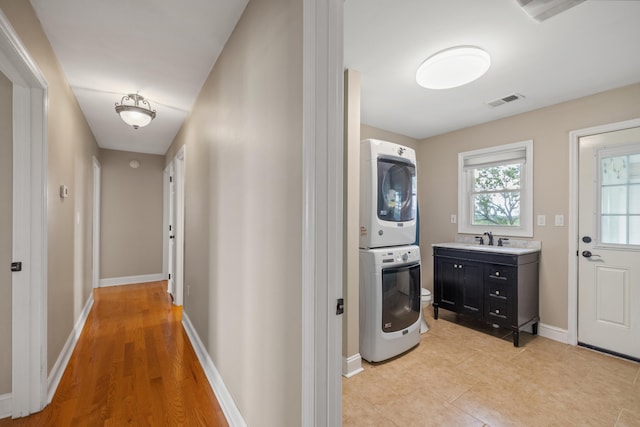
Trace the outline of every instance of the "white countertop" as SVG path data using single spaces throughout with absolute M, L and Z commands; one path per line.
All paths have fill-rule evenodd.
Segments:
M 508 254 L 517 255 L 521 255 L 540 251 L 540 247 L 537 245 L 530 245 L 530 247 L 506 246 L 498 246 L 480 245 L 477 243 L 455 242 L 449 242 L 445 243 L 438 243 L 431 245 L 434 247 L 450 248 L 455 249 L 470 250 L 482 252 L 488 252 Z

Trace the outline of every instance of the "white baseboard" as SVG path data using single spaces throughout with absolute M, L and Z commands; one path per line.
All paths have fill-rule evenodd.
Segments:
M 0 395 L 0 419 L 11 417 L 12 413 L 12 395 L 13 394 L 9 393 L 8 394 Z
M 349 378 L 365 370 L 362 367 L 362 360 L 361 356 L 358 352 L 357 354 L 347 357 L 343 356 L 342 365 L 342 375 L 347 378 Z
M 191 342 L 197 357 L 201 364 L 212 389 L 230 426 L 233 427 L 246 427 L 247 425 L 229 391 L 224 383 L 222 378 L 210 357 L 187 315 L 183 311 L 183 317 L 182 324 Z
M 539 322 L 538 329 L 538 334 L 543 337 L 551 339 L 562 343 L 569 344 L 568 334 L 568 330 L 559 328 L 554 326 L 548 325 Z
M 93 293 L 91 293 L 82 311 L 57 360 L 50 373 L 48 379 L 47 404 L 51 403 L 53 397 L 55 393 L 72 354 L 72 353 L 75 348 L 90 311 L 94 301 Z
M 133 276 L 120 277 L 100 279 L 99 286 L 101 287 L 116 286 L 132 284 L 151 282 L 166 280 L 166 278 L 161 272 L 156 274 L 152 274 Z

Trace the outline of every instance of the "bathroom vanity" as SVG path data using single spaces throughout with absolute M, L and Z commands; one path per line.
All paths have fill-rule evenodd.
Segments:
M 474 317 L 492 324 L 512 329 L 513 335 L 513 345 L 519 347 L 519 332 L 526 326 L 531 325 L 533 334 L 537 334 L 539 315 L 538 271 L 540 252 L 538 248 L 524 248 L 493 246 L 484 246 L 461 243 L 443 243 L 433 245 L 434 267 L 434 318 L 438 319 L 438 312 L 440 308 Z

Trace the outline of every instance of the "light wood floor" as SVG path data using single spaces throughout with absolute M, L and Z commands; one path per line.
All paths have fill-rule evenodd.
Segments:
M 173 306 L 166 291 L 166 281 L 143 284 L 102 288 L 94 291 L 95 302 L 77 345 L 51 404 L 38 414 L 16 420 L 6 419 L 0 420 L 0 426 L 122 426 L 126 425 L 149 426 L 228 426 L 226 421 L 180 322 L 181 309 Z
M 431 330 L 422 335 L 420 344 L 408 353 L 386 362 L 372 364 L 364 363 L 365 371 L 348 379 L 343 378 L 343 426 L 421 426 L 508 426 L 609 427 L 640 426 L 640 364 L 525 333 L 521 334 L 521 348 L 513 347 L 509 331 L 466 320 L 442 309 L 438 320 L 434 321 L 431 307 L 424 310 Z

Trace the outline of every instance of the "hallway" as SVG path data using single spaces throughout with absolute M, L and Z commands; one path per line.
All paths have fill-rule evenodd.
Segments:
M 9 418 L 0 420 L 0 426 L 100 426 L 144 425 L 153 426 L 227 426 L 226 420 L 181 324 L 181 308 L 173 307 L 166 291 L 166 281 L 101 288 L 94 290 L 94 303 L 82 333 L 51 404 L 38 414 L 15 420 Z

